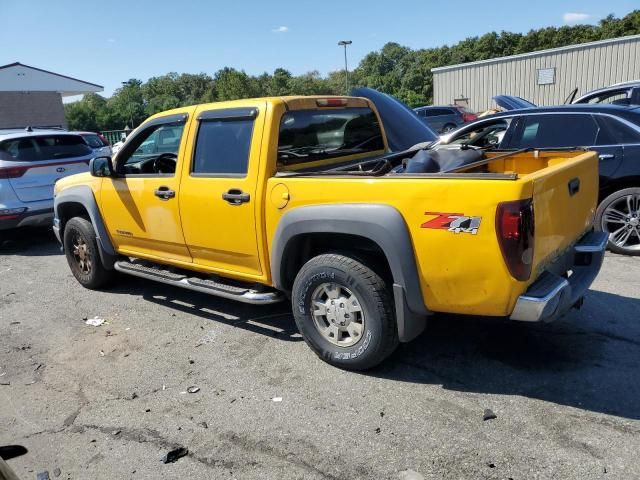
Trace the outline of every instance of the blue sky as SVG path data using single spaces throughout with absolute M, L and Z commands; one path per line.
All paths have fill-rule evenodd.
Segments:
M 640 6 L 639 0 L 572 0 L 566 1 L 538 0 L 530 2 L 461 0 L 456 1 L 400 0 L 378 4 L 372 0 L 326 0 L 311 3 L 300 0 L 237 0 L 233 1 L 159 0 L 104 0 L 100 2 L 89 0 L 0 0 L 0 65 L 17 61 L 102 85 L 108 97 L 125 79 L 134 78 L 145 79 L 172 71 L 194 73 L 205 72 L 210 74 L 227 65 L 255 75 L 282 66 L 296 74 L 317 69 L 323 74 L 343 67 L 343 53 L 336 43 L 342 39 L 353 40 L 348 52 L 351 66 L 356 65 L 363 56 L 391 41 L 415 48 L 440 46 L 494 30 L 520 32 L 551 25 L 560 26 L 569 23 L 593 23 L 610 13 L 621 16 Z

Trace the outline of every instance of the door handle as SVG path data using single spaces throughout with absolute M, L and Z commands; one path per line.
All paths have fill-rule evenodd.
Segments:
M 599 157 L 600 160 L 604 160 L 616 158 L 614 154 L 600 154 Z
M 160 187 L 154 191 L 155 196 L 156 196 L 162 200 L 168 200 L 175 197 L 175 191 L 166 186 L 162 186 Z
M 230 189 L 230 190 L 222 194 L 222 199 L 226 201 L 232 205 L 239 205 L 243 203 L 246 203 L 250 201 L 250 194 L 246 193 L 239 189 Z

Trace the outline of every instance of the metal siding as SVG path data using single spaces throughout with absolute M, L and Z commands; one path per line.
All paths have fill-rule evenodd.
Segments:
M 624 81 L 640 79 L 640 38 L 622 39 L 616 43 L 598 44 L 584 48 L 566 49 L 541 55 L 532 55 L 465 66 L 434 72 L 434 104 L 448 104 L 462 94 L 468 97 L 470 107 L 474 110 L 480 112 L 494 106 L 491 97 L 500 94 L 508 94 L 520 96 L 537 104 L 544 105 L 561 104 L 572 89 L 578 87 L 579 95 L 593 89 Z M 555 83 L 551 85 L 537 85 L 537 68 L 555 68 Z

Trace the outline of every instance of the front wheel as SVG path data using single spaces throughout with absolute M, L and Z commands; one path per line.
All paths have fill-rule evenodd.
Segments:
M 596 214 L 596 227 L 602 231 L 609 233 L 609 249 L 614 252 L 625 255 L 640 255 L 640 188 L 628 188 L 613 193 L 604 199 L 598 207 Z
M 398 345 L 398 337 L 391 293 L 384 280 L 367 266 L 349 257 L 336 254 L 323 254 L 310 259 L 301 269 L 294 282 L 292 294 L 293 311 L 297 327 L 308 345 L 319 357 L 331 365 L 350 370 L 363 370 L 374 367 L 390 355 Z
M 95 232 L 91 222 L 84 218 L 80 217 L 74 217 L 66 223 L 63 236 L 64 248 L 67 261 L 74 276 L 81 285 L 89 289 L 98 289 L 106 285 L 114 277 L 114 271 L 108 270 L 103 266 L 100 256 Z

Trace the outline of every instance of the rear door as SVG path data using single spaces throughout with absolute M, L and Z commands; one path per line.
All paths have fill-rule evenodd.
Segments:
M 53 188 L 56 181 L 61 178 L 71 175 L 88 171 L 88 163 L 93 156 L 93 152 L 79 135 L 56 134 L 52 135 L 37 135 L 4 141 L 0 146 L 0 156 L 3 168 L 8 169 L 9 182 L 19 200 L 23 202 L 33 202 L 53 199 Z
M 246 101 L 234 103 L 234 107 L 201 106 L 196 111 L 190 144 L 182 171 L 179 204 L 185 241 L 195 263 L 216 269 L 224 273 L 257 276 L 262 275 L 258 246 L 257 225 L 256 219 L 260 214 L 261 201 L 258 197 L 257 183 L 260 170 L 262 135 L 266 114 L 266 102 Z

